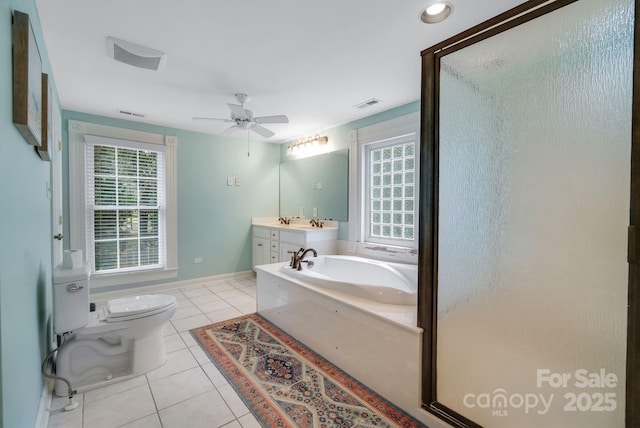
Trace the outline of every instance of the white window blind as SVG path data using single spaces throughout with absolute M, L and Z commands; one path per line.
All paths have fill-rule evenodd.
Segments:
M 165 174 L 166 164 L 164 147 L 152 144 L 85 135 L 86 236 L 87 260 L 93 264 L 93 271 L 98 274 L 164 268 L 166 264 L 166 215 Z

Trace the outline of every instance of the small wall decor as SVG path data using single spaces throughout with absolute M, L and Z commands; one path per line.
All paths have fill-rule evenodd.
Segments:
M 51 104 L 51 89 L 48 82 L 48 75 L 42 72 L 42 100 L 41 104 L 42 108 L 41 117 L 41 145 L 34 147 L 42 160 L 49 161 L 52 159 L 49 151 L 50 143 L 52 139 L 52 135 L 50 131 L 51 121 L 51 111 L 52 113 Z
M 13 40 L 13 122 L 29 144 L 40 147 L 42 140 L 42 76 L 41 72 L 42 66 L 40 55 L 33 30 L 30 23 L 28 14 L 17 11 L 13 14 L 12 36 Z

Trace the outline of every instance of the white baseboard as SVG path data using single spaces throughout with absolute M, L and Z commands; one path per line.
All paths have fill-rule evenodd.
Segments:
M 53 380 L 46 378 L 44 382 L 39 404 L 38 411 L 35 424 L 35 428 L 47 428 L 49 420 L 51 406 L 53 394 Z
M 132 293 L 141 294 L 150 293 L 191 286 L 196 286 L 208 283 L 227 280 L 255 277 L 254 271 L 243 271 L 217 275 L 186 280 L 165 283 L 154 285 L 150 285 L 110 291 L 106 290 L 102 291 L 101 289 L 91 290 L 91 298 L 100 301 L 104 301 L 120 297 L 132 295 Z

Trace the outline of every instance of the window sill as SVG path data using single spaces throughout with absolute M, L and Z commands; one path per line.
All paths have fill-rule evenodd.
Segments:
M 92 274 L 90 281 L 91 288 L 97 288 L 114 286 L 169 279 L 178 277 L 178 268 L 166 268 L 164 269 L 160 269 L 145 271 L 107 274 Z
M 376 259 L 384 259 L 390 261 L 405 263 L 410 263 L 414 264 L 418 262 L 418 250 L 414 248 L 393 246 L 385 244 L 366 242 L 356 242 L 356 253 L 357 255 L 370 257 Z

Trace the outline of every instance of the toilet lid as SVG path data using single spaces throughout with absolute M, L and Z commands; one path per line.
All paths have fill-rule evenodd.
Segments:
M 107 311 L 107 319 L 112 321 L 125 320 L 161 312 L 167 308 L 175 305 L 176 301 L 175 296 L 158 294 L 152 294 L 150 295 L 144 295 L 121 298 L 108 301 L 106 307 Z

